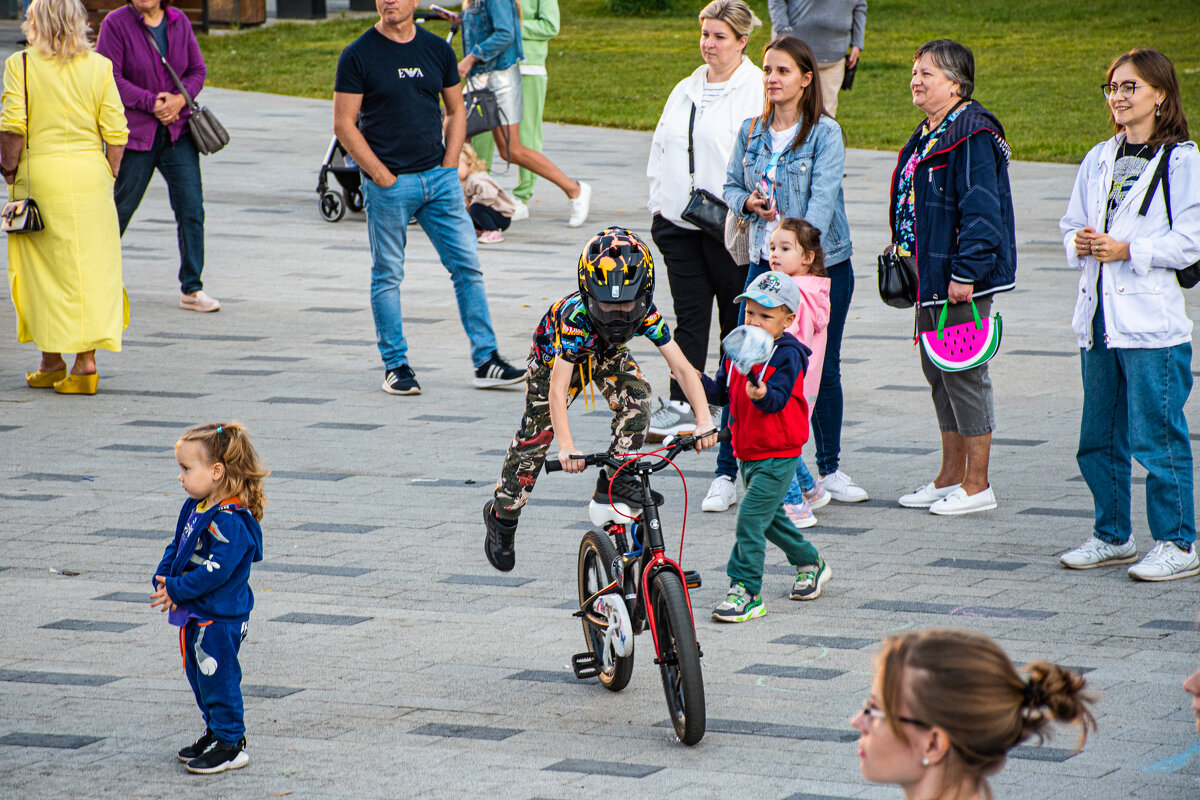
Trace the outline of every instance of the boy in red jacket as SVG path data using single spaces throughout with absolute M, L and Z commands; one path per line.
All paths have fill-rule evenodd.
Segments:
M 731 584 L 727 598 L 711 614 L 719 622 L 743 622 L 766 613 L 761 594 L 766 539 L 780 547 L 798 572 L 790 595 L 793 600 L 810 600 L 818 597 L 831 572 L 815 548 L 785 514 L 781 504 L 796 468 L 796 462 L 809 434 L 809 413 L 803 390 L 803 378 L 810 350 L 785 330 L 793 321 L 801 299 L 795 282 L 782 272 L 765 272 L 737 299 L 745 302 L 745 323 L 766 330 L 774 339 L 774 349 L 767 364 L 750 369 L 755 380 L 749 380 L 730 360 L 725 358 L 715 380 L 703 377 L 710 404 L 729 405 L 733 447 L 746 490 L 737 518 L 736 541 L 726 568 Z

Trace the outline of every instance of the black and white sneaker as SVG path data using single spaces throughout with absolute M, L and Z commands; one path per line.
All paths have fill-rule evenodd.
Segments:
M 177 754 L 177 758 L 185 764 L 203 754 L 211 747 L 215 744 L 217 740 L 215 734 L 207 727 L 205 732 L 196 742 L 189 746 L 182 748 Z
M 616 479 L 612 481 L 607 477 L 608 468 L 602 468 L 599 472 L 593 497 L 594 501 L 605 505 L 609 504 L 609 494 L 611 482 L 611 499 L 614 503 L 621 502 L 631 506 L 641 508 L 643 499 L 640 479 L 625 469 L 618 473 Z M 651 490 L 651 495 L 656 505 L 661 506 L 664 501 L 664 496 L 656 490 Z
M 249 759 L 245 751 L 246 741 L 244 736 L 236 745 L 227 745 L 219 741 L 205 752 L 187 763 L 185 767 L 188 772 L 199 774 L 213 774 L 232 769 L 238 769 L 248 765 Z
M 525 370 L 518 369 L 501 358 L 497 352 L 493 352 L 488 361 L 476 368 L 474 382 L 475 388 L 494 388 L 519 383 L 525 376 Z
M 417 395 L 421 393 L 421 389 L 410 366 L 406 364 L 393 369 L 387 370 L 382 386 L 384 392 L 395 395 Z

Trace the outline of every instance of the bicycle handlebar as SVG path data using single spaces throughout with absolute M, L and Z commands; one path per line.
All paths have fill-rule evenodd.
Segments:
M 728 427 L 719 431 L 713 431 L 708 434 L 669 438 L 664 444 L 670 447 L 666 454 L 657 454 L 659 459 L 656 463 L 648 464 L 638 463 L 626 468 L 632 472 L 649 474 L 661 470 L 683 450 L 693 447 L 699 439 L 713 432 L 717 433 L 718 442 L 728 442 L 731 438 L 731 432 Z M 573 456 L 571 457 L 582 461 L 591 466 L 609 466 L 615 469 L 620 468 L 629 459 L 621 459 L 606 451 L 599 453 Z M 562 471 L 562 466 L 556 457 L 545 461 L 543 470 L 547 473 Z

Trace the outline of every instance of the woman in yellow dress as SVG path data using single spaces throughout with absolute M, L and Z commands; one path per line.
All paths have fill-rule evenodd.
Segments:
M 0 172 L 9 186 L 9 198 L 34 197 L 46 226 L 41 231 L 8 235 L 8 277 L 18 320 L 18 341 L 35 343 L 41 352 L 40 368 L 25 375 L 31 388 L 52 388 L 62 394 L 95 394 L 97 385 L 95 349 L 120 351 L 122 333 L 129 321 L 128 299 L 123 286 L 119 230 L 112 189 L 129 131 L 109 60 L 95 53 L 86 39 L 86 12 L 79 0 L 32 0 L 22 27 L 30 48 L 6 59 L 0 128 Z M 77 354 L 69 375 L 63 352 Z

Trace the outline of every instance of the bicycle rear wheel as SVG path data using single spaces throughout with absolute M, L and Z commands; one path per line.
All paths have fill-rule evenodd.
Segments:
M 591 530 L 582 538 L 578 559 L 578 581 L 580 604 L 620 576 L 611 574 L 613 564 L 619 558 L 616 549 L 608 535 Z M 611 666 L 602 670 L 598 676 L 601 684 L 611 691 L 619 691 L 627 686 L 631 678 L 634 660 L 631 641 L 631 650 L 627 656 L 617 656 L 610 646 L 608 656 Z M 584 617 L 582 621 L 585 638 L 589 649 L 601 664 L 605 664 L 605 628 L 595 624 Z M 620 582 L 614 593 L 621 594 Z
M 678 574 L 664 569 L 654 577 L 651 587 L 651 602 L 653 609 L 661 675 L 672 724 L 680 741 L 687 745 L 694 745 L 702 739 L 705 732 L 706 716 L 703 681 L 695 632 L 683 586 Z

